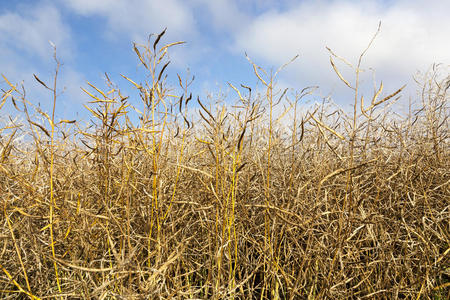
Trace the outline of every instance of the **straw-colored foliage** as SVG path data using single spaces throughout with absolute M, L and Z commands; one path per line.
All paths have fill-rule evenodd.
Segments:
M 355 69 L 355 79 L 344 78 L 338 67 L 341 58 L 330 51 L 332 67 L 354 96 L 355 106 L 350 114 L 328 103 L 305 110 L 301 100 L 313 91 L 309 87 L 295 94 L 289 91 L 280 92 L 274 85 L 275 78 L 249 60 L 265 92 L 259 95 L 247 86 L 230 85 L 238 102 L 205 101 L 191 94 L 192 78 L 175 77 L 179 86 L 170 90 L 167 81 L 168 51 L 179 43 L 163 45 L 164 32 L 143 45 L 135 45 L 134 49 L 148 76 L 144 82 L 123 75 L 131 88 L 139 89 L 140 99 L 128 99 L 108 77 L 105 89 L 88 83 L 84 90 L 93 100 L 85 106 L 92 116 L 89 127 L 83 127 L 79 121 L 58 121 L 53 110 L 58 105 L 57 72 L 52 83 L 45 83 L 36 75 L 36 80 L 51 93 L 53 114 L 44 113 L 28 99 L 21 86 L 11 82 L 4 75 L 5 85 L 0 105 L 11 101 L 25 122 L 11 121 L 0 128 L 0 298 L 134 299 L 449 299 L 450 162 L 448 100 L 450 76 L 439 77 L 439 71 L 449 71 L 442 67 L 433 69 L 419 81 L 422 91 L 411 110 L 403 117 L 393 114 L 389 105 L 401 95 L 401 90 L 385 91 L 380 83 L 371 98 L 363 102 L 358 84 L 362 55 Z M 283 104 L 290 112 L 278 113 Z

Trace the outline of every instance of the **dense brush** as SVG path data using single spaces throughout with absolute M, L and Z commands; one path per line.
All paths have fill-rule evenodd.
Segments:
M 355 110 L 350 113 L 330 104 L 304 109 L 300 101 L 314 89 L 307 88 L 296 94 L 276 90 L 273 78 L 250 61 L 264 89 L 262 96 L 246 86 L 234 87 L 237 103 L 207 102 L 191 94 L 192 78 L 178 76 L 179 90 L 169 89 L 166 81 L 167 53 L 176 43 L 160 46 L 164 32 L 146 45 L 135 45 L 134 49 L 142 66 L 149 73 L 148 80 L 141 83 L 124 76 L 131 86 L 139 90 L 140 99 L 128 99 L 108 77 L 105 90 L 90 84 L 85 90 L 93 100 L 86 107 L 93 116 L 89 128 L 69 119 L 57 122 L 54 115 L 46 114 L 26 99 L 23 90 L 3 77 L 7 84 L 0 105 L 12 100 L 25 122 L 12 121 L 0 129 L 0 196 L 2 208 L 0 234 L 0 297 L 20 298 L 27 294 L 30 298 L 189 299 L 449 299 L 449 270 L 449 202 L 450 161 L 448 96 L 450 76 L 439 77 L 439 69 L 432 70 L 422 81 L 422 93 L 414 108 L 403 117 L 392 114 L 388 104 L 401 94 L 401 90 L 384 93 L 382 83 L 369 100 L 363 101 L 358 86 L 361 59 L 355 69 L 355 83 L 343 78 L 336 65 L 337 56 L 330 50 L 332 66 L 338 76 L 355 94 Z M 36 78 L 51 94 L 57 106 L 56 75 L 51 85 Z M 282 103 L 288 111 L 279 113 Z

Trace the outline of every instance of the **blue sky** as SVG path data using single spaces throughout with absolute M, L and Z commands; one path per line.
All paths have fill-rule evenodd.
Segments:
M 248 53 L 253 61 L 266 68 L 277 68 L 297 54 L 299 58 L 282 72 L 278 80 L 279 86 L 292 88 L 291 93 L 309 85 L 320 85 L 312 101 L 331 95 L 334 101 L 345 107 L 351 104 L 351 94 L 337 78 L 330 65 L 326 45 L 354 64 L 377 29 L 378 21 L 382 22 L 381 31 L 363 62 L 364 72 L 362 82 L 370 92 L 373 88 L 371 67 L 376 70 L 375 80 L 383 80 L 386 94 L 408 83 L 404 98 L 415 97 L 417 87 L 412 79 L 416 71 L 427 71 L 433 63 L 441 63 L 448 68 L 450 64 L 450 20 L 450 1 L 442 0 L 358 1 L 264 0 L 17 0 L 0 0 L 0 73 L 15 83 L 23 81 L 30 101 L 48 109 L 52 99 L 33 78 L 33 72 L 46 82 L 50 82 L 54 68 L 50 40 L 57 46 L 58 56 L 63 63 L 59 80 L 61 89 L 66 86 L 66 92 L 59 98 L 57 114 L 62 118 L 83 118 L 87 116 L 82 105 L 90 99 L 79 88 L 87 86 L 86 80 L 106 89 L 103 77 L 105 71 L 124 92 L 133 95 L 132 86 L 119 76 L 123 74 L 141 82 L 144 74 L 132 49 L 132 42 L 145 42 L 149 33 L 159 33 L 167 26 L 167 33 L 163 42 L 186 41 L 185 45 L 177 47 L 172 53 L 168 74 L 175 80 L 176 73 L 185 74 L 188 70 L 197 77 L 191 89 L 203 99 L 208 93 L 235 96 L 226 83 L 256 86 L 257 81 L 244 54 Z M 352 80 L 352 71 L 339 63 L 343 75 Z M 4 115 L 14 111 L 6 105 L 0 113 Z M 1 78 L 0 87 L 7 87 Z

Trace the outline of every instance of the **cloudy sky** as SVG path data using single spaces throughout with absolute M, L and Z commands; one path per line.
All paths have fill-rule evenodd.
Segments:
M 197 77 L 192 87 L 194 93 L 204 97 L 207 93 L 232 95 L 227 83 L 255 86 L 257 81 L 246 58 L 245 53 L 255 62 L 268 70 L 277 68 L 298 54 L 299 58 L 282 72 L 278 80 L 279 85 L 289 87 L 294 91 L 309 85 L 320 86 L 314 99 L 330 96 L 341 105 L 350 105 L 351 94 L 337 78 L 329 62 L 328 46 L 337 54 L 355 64 L 381 22 L 381 30 L 363 62 L 364 74 L 361 82 L 373 90 L 373 78 L 384 83 L 386 93 L 392 92 L 404 84 L 409 84 L 403 98 L 415 97 L 416 87 L 412 79 L 416 71 L 427 71 L 434 62 L 450 66 L 450 0 L 364 0 L 360 1 L 330 0 L 315 1 L 309 0 L 78 0 L 0 0 L 0 73 L 15 83 L 23 81 L 31 102 L 40 103 L 45 108 L 51 99 L 33 78 L 33 73 L 49 83 L 54 69 L 50 41 L 56 45 L 58 56 L 64 64 L 60 76 L 60 88 L 67 87 L 58 104 L 58 116 L 66 118 L 80 117 L 84 115 L 82 104 L 89 100 L 79 87 L 87 87 L 86 80 L 104 88 L 104 75 L 106 71 L 118 85 L 131 93 L 132 88 L 119 74 L 123 74 L 139 81 L 143 80 L 141 69 L 132 48 L 132 41 L 144 42 L 150 33 L 159 33 L 167 26 L 167 33 L 163 42 L 187 41 L 171 54 L 171 64 L 168 68 L 168 75 L 175 79 L 177 74 L 192 73 Z M 349 81 L 355 80 L 350 69 L 340 62 L 338 66 Z M 0 87 L 5 88 L 7 84 L 0 78 Z M 5 114 L 9 109 L 6 105 L 0 113 Z

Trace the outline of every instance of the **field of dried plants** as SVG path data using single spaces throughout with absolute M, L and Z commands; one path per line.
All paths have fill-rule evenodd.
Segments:
M 251 87 L 229 85 L 237 100 L 233 103 L 212 99 L 208 102 L 191 94 L 192 78 L 175 77 L 179 86 L 170 88 L 167 82 L 168 51 L 179 43 L 163 44 L 164 32 L 143 45 L 135 45 L 134 50 L 148 77 L 142 82 L 123 76 L 131 86 L 139 91 L 140 99 L 128 99 L 108 77 L 104 89 L 90 84 L 84 91 L 93 99 L 85 107 L 92 116 L 88 127 L 71 120 L 60 120 L 54 115 L 58 100 L 57 81 L 60 64 L 55 53 L 56 72 L 53 83 L 44 82 L 35 74 L 36 80 L 49 91 L 54 111 L 44 112 L 25 95 L 25 89 L 3 77 L 5 85 L 0 104 L 12 103 L 23 122 L 11 119 L 0 127 L 0 297 L 4 299 L 28 298 L 99 299 L 450 299 L 450 220 L 449 73 L 445 66 L 437 66 L 417 82 L 421 90 L 408 113 L 395 115 L 391 105 L 402 95 L 402 89 L 385 92 L 380 82 L 371 97 L 361 98 L 359 84 L 361 56 L 352 80 L 341 75 L 336 63 L 342 59 L 330 50 L 331 67 L 353 95 L 355 107 L 350 113 L 328 102 L 305 109 L 301 101 L 314 90 L 308 87 L 296 93 L 278 90 L 275 84 L 277 73 L 267 73 L 248 59 L 264 91 L 257 94 Z

